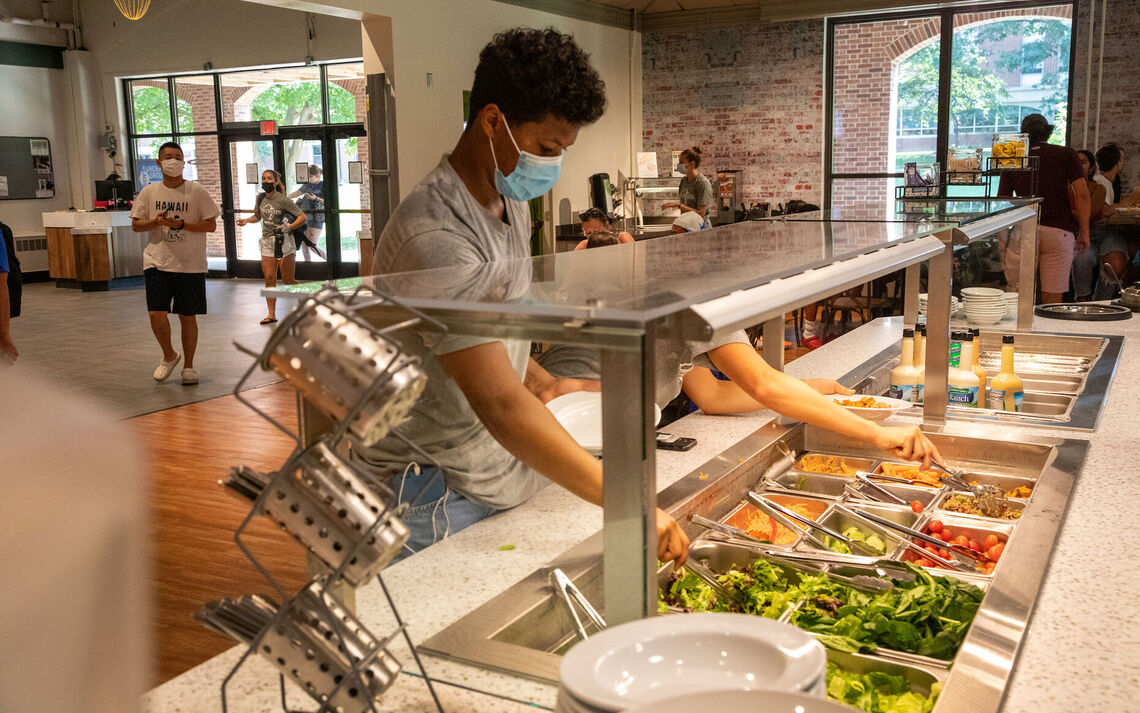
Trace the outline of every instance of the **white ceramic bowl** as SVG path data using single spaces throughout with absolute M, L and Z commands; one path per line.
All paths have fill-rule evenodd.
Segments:
M 602 455 L 602 405 L 600 392 L 573 392 L 551 400 L 546 405 L 559 422 L 582 447 L 593 455 L 598 456 Z M 660 409 L 655 405 L 655 423 L 659 422 L 662 416 Z
M 681 696 L 628 710 L 626 713 L 693 713 L 697 711 L 708 711 L 718 713 L 851 713 L 856 710 L 840 703 L 806 695 L 774 691 L 716 691 Z
M 912 407 L 913 403 L 900 399 L 882 396 L 872 396 L 876 401 L 887 404 L 887 408 L 869 408 L 849 406 L 844 406 L 847 410 L 871 421 L 883 421 L 899 412 L 904 411 Z M 832 396 L 833 400 L 837 403 L 846 400 L 858 400 L 868 395 L 856 394 L 849 396 Z
M 560 665 L 560 678 L 564 689 L 577 703 L 603 711 L 618 711 L 695 692 L 729 690 L 775 690 L 795 692 L 816 687 L 826 668 L 826 655 L 822 646 L 808 634 L 790 625 L 751 615 L 717 613 L 649 618 L 612 627 L 571 648 Z
M 972 315 L 968 312 L 966 316 L 968 321 L 980 325 L 991 325 L 999 322 L 1006 317 L 1005 311 L 994 314 L 988 314 L 982 315 L 976 314 Z

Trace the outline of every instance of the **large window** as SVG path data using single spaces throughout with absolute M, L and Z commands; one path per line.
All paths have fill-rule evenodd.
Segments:
M 1036 6 L 986 6 L 983 11 L 944 11 L 829 21 L 829 100 L 826 157 L 826 199 L 831 205 L 862 202 L 892 194 L 908 162 L 923 167 L 937 162 L 944 166 L 949 148 L 983 148 L 983 157 L 989 157 L 994 133 L 1016 132 L 1025 114 L 1041 113 L 1057 126 L 1051 142 L 1067 142 L 1070 61 L 1073 47 L 1073 3 Z M 983 188 L 952 188 L 953 196 L 981 192 Z
M 358 232 L 368 229 L 367 152 L 363 126 L 366 104 L 365 77 L 361 61 L 326 64 L 125 80 L 123 87 L 128 100 L 130 171 L 138 189 L 162 177 L 155 160 L 159 145 L 172 139 L 182 145 L 187 165 L 185 176 L 202 184 L 223 210 L 223 219 L 206 243 L 210 270 L 242 274 L 243 263 L 258 261 L 259 225 L 237 226 L 235 219 L 249 215 L 257 192 L 260 169 L 275 168 L 286 177 L 287 191 L 301 193 L 298 172 L 316 166 L 328 180 L 322 200 L 308 199 L 314 227 L 322 226 L 312 237 L 328 258 L 334 273 L 341 263 L 358 260 Z M 279 134 L 269 137 L 259 137 L 259 121 L 275 120 Z M 313 262 L 327 266 L 322 257 L 314 253 Z M 255 168 L 253 181 L 246 175 L 251 164 Z

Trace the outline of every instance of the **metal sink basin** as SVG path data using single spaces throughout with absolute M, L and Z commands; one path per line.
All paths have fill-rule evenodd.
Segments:
M 1025 394 L 1022 411 L 1017 413 L 981 408 L 947 407 L 947 417 L 957 420 L 1004 422 L 1020 426 L 1058 428 L 1090 431 L 1094 430 L 1112 381 L 1121 352 L 1123 336 L 1096 336 L 1044 333 L 1015 333 L 1015 372 L 1022 378 Z M 899 347 L 895 345 L 884 350 L 851 372 L 848 382 L 861 393 L 885 394 L 889 388 L 890 370 L 899 363 Z M 991 377 L 998 372 L 1000 365 L 1000 340 L 1003 332 L 982 331 L 979 362 Z
M 605 605 L 602 582 L 602 538 L 599 532 L 425 642 L 420 648 L 427 653 L 556 684 L 561 655 L 578 641 L 570 618 L 548 579 L 551 567 L 561 568 L 604 617 Z M 1016 525 L 1006 522 L 980 523 L 976 526 L 1005 531 L 1030 530 L 1018 555 L 1015 531 L 1009 548 L 1022 562 L 1003 562 L 992 579 L 976 577 L 988 593 L 998 590 L 994 606 L 1007 606 L 1010 601 L 1036 595 L 1085 447 L 1084 442 L 1045 438 L 1038 442 L 1019 442 L 1017 431 L 1003 432 L 998 425 L 987 439 L 940 433 L 929 434 L 952 465 L 985 480 L 999 480 L 1011 487 L 1024 484 L 1035 487 L 1024 517 Z M 881 453 L 832 433 L 799 424 L 788 426 L 767 425 L 662 492 L 658 503 L 676 517 L 694 540 L 704 535 L 681 517 L 689 512 L 720 520 L 738 505 L 745 490 L 761 487 L 757 481 L 777 456 L 776 441 L 782 441 L 797 453 L 809 451 L 880 460 Z M 1008 635 L 1008 627 L 1000 634 L 980 630 L 972 648 L 964 647 L 958 657 L 968 669 L 974 655 L 987 662 L 996 654 L 990 649 L 993 639 Z M 1016 632 L 1016 639 L 1003 654 L 1009 657 L 997 680 L 1004 683 L 1023 631 Z M 905 508 L 878 507 L 905 522 L 916 517 Z M 958 710 L 996 710 L 997 696 L 992 709 L 985 706 Z M 973 629 L 985 629 L 981 613 Z M 788 471 L 796 480 L 804 474 Z

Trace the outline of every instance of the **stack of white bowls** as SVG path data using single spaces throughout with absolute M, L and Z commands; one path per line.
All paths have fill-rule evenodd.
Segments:
M 919 293 L 919 312 L 920 316 L 925 316 L 927 312 L 928 300 L 929 296 L 928 293 Z M 951 295 L 950 300 L 951 302 L 950 313 L 952 315 L 960 310 L 961 304 L 958 298 Z
M 616 713 L 700 691 L 773 691 L 804 694 L 823 699 L 826 688 L 826 653 L 817 640 L 791 625 L 751 615 L 718 613 L 659 616 L 612 627 L 573 647 L 563 659 L 560 669 L 561 684 L 555 708 L 556 713 Z
M 1016 318 L 1017 314 L 1019 293 L 1015 292 L 1005 292 L 1004 296 L 1006 307 L 1006 318 Z
M 997 323 L 1006 316 L 1007 308 L 1005 294 L 1001 289 L 980 287 L 970 287 L 961 289 L 963 300 L 963 308 L 967 319 L 974 324 L 988 325 Z

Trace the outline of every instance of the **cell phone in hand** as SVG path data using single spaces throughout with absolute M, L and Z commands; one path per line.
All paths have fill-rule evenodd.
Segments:
M 657 435 L 657 447 L 662 450 L 685 451 L 692 449 L 697 443 L 696 439 L 692 438 L 677 436 L 673 434 L 659 432 Z

